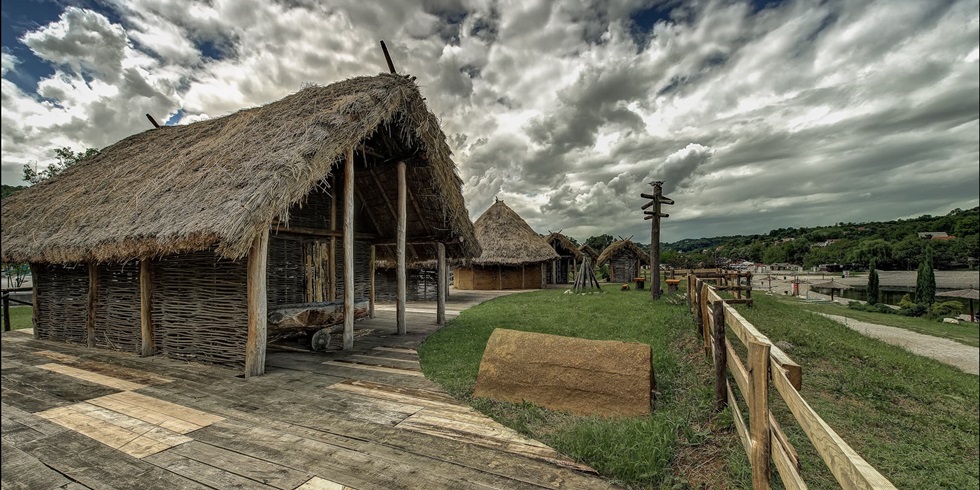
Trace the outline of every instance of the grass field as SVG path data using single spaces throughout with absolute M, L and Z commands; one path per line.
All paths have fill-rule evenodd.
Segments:
M 759 294 L 753 307 L 737 306 L 738 310 L 773 342 L 786 341 L 793 345 L 786 353 L 803 367 L 803 396 L 822 418 L 833 428 L 866 460 L 899 488 L 934 489 L 957 488 L 978 488 L 980 484 L 980 429 L 978 423 L 980 400 L 978 377 L 874 339 L 866 337 L 832 320 L 802 311 L 800 304 Z M 774 391 L 770 398 L 773 409 L 801 455 L 804 477 L 810 488 L 839 488 L 795 423 L 790 421 L 785 405 Z
M 11 306 L 10 311 L 11 329 L 15 330 L 27 328 L 32 328 L 32 307 L 28 306 Z
M 901 316 L 896 314 L 888 314 L 853 310 L 838 304 L 821 304 L 807 303 L 788 298 L 780 298 L 780 301 L 794 301 L 807 310 L 848 317 L 856 320 L 901 328 L 920 333 L 949 339 L 967 345 L 975 347 L 980 346 L 980 328 L 975 324 L 964 322 L 957 324 L 947 324 L 933 319 Z
M 478 409 L 522 433 L 548 443 L 560 451 L 590 465 L 606 476 L 633 487 L 720 488 L 743 488 L 749 485 L 750 471 L 731 428 L 730 415 L 713 413 L 710 369 L 699 347 L 689 310 L 683 300 L 651 302 L 648 291 L 620 291 L 610 287 L 601 295 L 569 295 L 553 289 L 498 298 L 466 311 L 428 339 L 418 350 L 425 375 L 439 383 L 455 396 L 471 402 Z M 659 392 L 653 415 L 622 419 L 601 419 L 557 413 L 528 404 L 510 404 L 470 398 L 486 342 L 495 327 L 586 338 L 639 342 L 651 345 Z

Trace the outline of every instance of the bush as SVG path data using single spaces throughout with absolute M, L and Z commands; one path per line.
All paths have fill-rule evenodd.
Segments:
M 875 304 L 863 303 L 856 301 L 850 301 L 848 304 L 848 308 L 853 310 L 876 313 L 891 314 L 895 313 L 897 311 L 882 303 Z
M 960 314 L 962 306 L 958 301 L 946 301 L 944 302 L 938 302 L 933 304 L 929 311 L 932 316 L 939 317 L 946 317 Z
M 903 309 L 908 308 L 916 304 L 911 298 L 908 293 L 904 295 L 900 301 L 899 300 L 898 306 Z
M 905 316 L 914 317 L 920 317 L 928 313 L 928 306 L 921 304 L 912 304 L 908 306 L 898 309 L 898 313 Z

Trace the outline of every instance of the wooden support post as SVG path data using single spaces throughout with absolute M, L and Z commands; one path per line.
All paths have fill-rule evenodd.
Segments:
M 704 335 L 704 321 L 701 306 L 701 281 L 693 278 L 695 276 L 690 276 L 694 282 L 692 300 L 693 303 L 692 308 L 694 309 L 697 327 L 699 336 L 703 339 Z
M 751 460 L 753 483 L 753 489 L 769 489 L 771 480 L 770 464 L 771 450 L 769 400 L 768 402 L 770 345 L 751 338 L 747 345 L 748 349 L 748 370 L 751 389 L 748 397 L 750 425 L 749 429 L 751 442 Z
M 265 370 L 266 347 L 267 341 L 267 261 L 269 236 L 268 227 L 259 232 L 253 241 L 247 257 L 247 299 L 248 321 L 245 361 L 245 377 L 263 375 Z
M 448 274 L 446 268 L 446 252 L 444 243 L 437 243 L 437 300 L 436 323 L 439 325 L 444 325 L 446 321 L 446 311 L 445 284 L 448 278 Z
M 714 360 L 715 376 L 715 407 L 717 411 L 723 410 L 727 405 L 727 366 L 726 333 L 724 309 L 724 301 L 715 301 L 712 306 L 714 320 L 713 331 Z
M 96 302 L 99 284 L 98 271 L 96 264 L 90 261 L 88 265 L 89 286 L 88 290 L 87 343 L 88 347 L 95 347 L 95 342 L 96 336 L 95 332 L 96 312 Z
M 376 245 L 370 245 L 370 281 L 369 304 L 369 318 L 375 318 L 376 287 L 375 281 L 376 267 Z
M 38 292 L 38 279 L 39 275 L 35 263 L 30 263 L 30 267 L 32 279 L 32 327 L 34 340 L 40 339 L 38 327 L 40 300 Z
M 9 309 L 10 308 L 9 293 L 5 293 L 3 296 L 3 331 L 11 331 L 11 325 Z
M 348 351 L 353 349 L 354 331 L 354 238 L 354 167 L 353 146 L 347 150 L 344 166 L 344 175 L 343 198 L 344 204 L 343 227 L 344 294 L 343 298 L 344 310 L 343 350 Z
M 337 250 L 335 237 L 331 237 L 329 243 L 329 269 L 327 272 L 328 277 L 327 296 L 327 301 L 336 301 L 337 280 L 336 273 L 336 252 Z M 337 205 L 336 174 L 331 174 L 330 215 L 330 232 L 336 232 L 337 228 Z
M 146 257 L 140 259 L 140 311 L 141 333 L 141 355 L 145 357 L 155 355 L 155 336 L 154 327 L 152 321 L 152 292 L 153 286 L 152 280 L 151 263 L 150 258 Z
M 405 316 L 406 310 L 406 259 L 405 255 L 407 216 L 407 190 L 406 165 L 404 161 L 398 161 L 397 166 L 398 189 L 397 204 L 397 229 L 396 233 L 397 245 L 397 263 L 396 267 L 397 281 L 397 292 L 396 321 L 398 334 L 407 334 L 407 329 Z

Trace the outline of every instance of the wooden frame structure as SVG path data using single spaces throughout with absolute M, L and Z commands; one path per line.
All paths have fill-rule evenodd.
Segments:
M 578 266 L 582 261 L 584 255 L 573 242 L 559 231 L 550 233 L 545 237 L 545 241 L 553 248 L 559 257 L 546 264 L 546 279 L 548 284 L 569 284 L 568 278 L 570 273 L 573 277 L 577 276 Z
M 312 87 L 267 106 L 185 126 L 164 126 L 127 138 L 80 165 L 85 171 L 67 172 L 43 186 L 34 187 L 3 203 L 3 260 L 31 263 L 34 278 L 35 336 L 148 355 L 157 354 L 242 368 L 248 377 L 264 373 L 269 309 L 292 303 L 343 299 L 343 349 L 353 349 L 355 296 L 368 297 L 373 315 L 375 260 L 395 260 L 399 273 L 396 330 L 406 334 L 404 276 L 408 261 L 436 260 L 440 274 L 438 322 L 445 322 L 446 260 L 472 258 L 481 252 L 463 202 L 459 177 L 437 120 L 426 108 L 413 78 L 389 74 L 353 79 L 324 87 Z M 107 183 L 107 189 L 66 202 L 64 190 L 91 178 Z M 62 221 L 63 209 L 82 209 L 86 215 Z M 45 220 L 33 216 L 39 207 L 31 202 L 49 202 Z M 174 156 L 163 148 L 190 147 L 187 154 Z M 185 216 L 189 223 L 174 227 L 172 216 Z M 91 236 L 90 229 L 102 229 L 103 236 Z M 299 140 L 281 142 L 283 133 Z M 132 203 L 114 208 L 110 203 Z

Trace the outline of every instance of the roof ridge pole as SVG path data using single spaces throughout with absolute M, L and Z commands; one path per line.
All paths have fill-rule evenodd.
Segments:
M 353 147 L 350 147 L 347 152 L 344 164 L 344 185 L 343 189 L 344 199 L 343 234 L 344 290 L 343 294 L 344 312 L 343 350 L 348 351 L 353 350 L 354 332 L 354 259 L 353 255 L 354 237 L 354 189 L 354 163 Z
M 397 334 L 402 335 L 407 333 L 405 314 L 406 304 L 406 262 L 405 258 L 406 238 L 407 206 L 407 196 L 406 165 L 404 161 L 398 161 L 397 166 L 398 194 L 397 199 L 396 253 L 397 259 L 396 271 L 397 275 L 397 299 L 396 316 Z
M 384 40 L 381 40 L 380 43 L 387 65 L 391 74 L 397 74 L 395 69 Z

